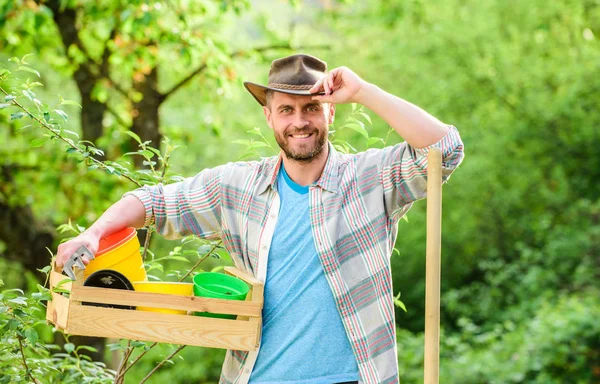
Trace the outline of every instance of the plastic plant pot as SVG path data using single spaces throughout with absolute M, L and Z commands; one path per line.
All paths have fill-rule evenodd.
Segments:
M 112 234 L 100 240 L 99 249 L 94 259 L 89 262 L 84 271 L 84 278 L 86 278 L 95 272 L 100 270 L 107 269 L 118 271 L 127 277 L 129 281 L 147 281 L 147 276 L 144 267 L 140 252 L 140 244 L 137 235 L 136 228 L 129 227 Z
M 141 282 L 132 282 L 135 291 L 140 292 L 160 293 L 184 296 L 192 296 L 192 284 L 188 283 L 170 282 L 155 282 L 141 281 Z M 155 312 L 173 314 L 186 314 L 187 312 L 183 310 L 179 310 L 145 307 L 137 307 L 137 310 Z
M 194 295 L 203 297 L 244 301 L 249 291 L 249 286 L 243 281 L 235 277 L 221 273 L 209 272 L 204 272 L 194 276 L 193 281 L 194 284 L 193 289 Z M 204 312 L 195 312 L 194 314 L 199 316 L 228 319 L 235 319 L 236 315 L 219 314 Z
M 112 289 L 129 290 L 133 291 L 134 287 L 127 277 L 115 270 L 104 269 L 97 271 L 92 274 L 84 281 L 83 285 L 90 287 L 107 288 Z M 97 306 L 106 308 L 127 309 L 132 310 L 136 308 L 132 306 L 120 305 L 94 303 L 82 302 L 82 305 Z

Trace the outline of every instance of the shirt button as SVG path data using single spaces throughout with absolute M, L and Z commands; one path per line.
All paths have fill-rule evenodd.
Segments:
M 272 219 L 276 219 L 277 218 L 277 214 L 275 213 L 271 213 L 270 216 Z

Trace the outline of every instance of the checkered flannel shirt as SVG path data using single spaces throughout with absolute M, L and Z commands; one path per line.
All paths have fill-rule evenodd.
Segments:
M 449 126 L 450 130 L 440 141 L 428 147 L 416 149 L 405 143 L 355 154 L 340 154 L 329 144 L 329 155 L 321 178 L 309 186 L 310 220 L 316 248 L 359 368 L 362 383 L 381 383 L 390 384 L 399 382 L 390 257 L 397 237 L 398 221 L 409 209 L 415 201 L 426 197 L 427 152 L 433 146 L 442 150 L 443 181 L 447 180 L 464 158 L 463 144 L 455 127 Z M 192 234 L 208 239 L 221 238 L 235 266 L 265 282 L 267 259 L 280 205 L 276 182 L 282 157 L 278 156 L 250 162 L 235 162 L 204 170 L 195 176 L 170 185 L 147 186 L 128 193 L 139 198 L 146 210 L 146 226 L 155 218 L 158 233 L 167 238 L 177 238 Z M 220 384 L 248 383 L 258 352 L 228 350 L 223 365 Z

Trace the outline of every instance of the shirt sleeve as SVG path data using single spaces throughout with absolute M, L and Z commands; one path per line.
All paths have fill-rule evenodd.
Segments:
M 150 225 L 154 220 L 158 233 L 168 239 L 174 239 L 193 234 L 205 239 L 215 239 L 220 237 L 221 231 L 221 183 L 224 166 L 204 170 L 195 176 L 176 183 L 166 185 L 160 184 L 153 186 L 146 186 L 124 194 L 123 197 L 130 195 L 137 197 L 143 204 L 145 209 L 145 226 Z
M 412 202 L 426 197 L 427 185 L 427 173 L 428 153 L 431 148 L 439 148 L 442 153 L 442 182 L 445 183 L 464 158 L 464 146 L 457 129 L 453 126 L 449 126 L 449 131 L 441 140 L 429 146 L 417 149 L 404 142 L 392 147 L 384 148 L 381 166 L 380 179 L 384 192 L 384 202 L 388 216 L 398 219 L 406 212 Z

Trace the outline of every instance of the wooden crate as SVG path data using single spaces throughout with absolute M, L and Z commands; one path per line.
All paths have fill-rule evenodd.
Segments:
M 56 327 L 71 335 L 78 335 L 137 340 L 249 351 L 257 349 L 262 325 L 263 284 L 251 275 L 233 267 L 225 267 L 225 272 L 243 280 L 251 286 L 246 301 L 239 301 L 155 293 L 149 293 L 82 286 L 83 277 L 80 270 L 77 280 L 64 282 L 68 278 L 53 266 L 50 277 L 50 288 L 52 292 L 52 301 L 48 301 L 46 319 Z M 238 315 L 236 319 L 222 319 L 180 314 L 172 314 L 82 305 L 82 302 L 159 308 Z M 68 296 L 55 291 L 60 282 L 60 289 L 69 291 Z

